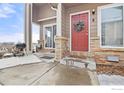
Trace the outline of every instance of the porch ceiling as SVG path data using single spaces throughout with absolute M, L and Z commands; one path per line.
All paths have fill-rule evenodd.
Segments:
M 50 5 L 56 7 L 57 5 L 57 3 L 33 3 L 34 6 L 41 7 L 46 5 Z
M 35 3 L 32 5 L 39 7 L 44 6 L 48 4 L 53 6 L 56 7 L 57 5 L 57 3 Z M 71 7 L 83 4 L 87 4 L 85 3 L 61 3 L 66 7 Z
M 33 3 L 33 5 L 38 7 L 43 6 L 49 3 Z
M 63 3 L 64 6 L 68 8 L 71 7 L 77 6 L 83 4 L 87 4 L 85 3 Z
M 41 22 L 41 20 L 44 21 L 46 21 L 43 19 L 45 19 L 49 20 L 47 19 L 52 18 L 56 16 L 56 11 L 52 10 L 52 8 L 50 7 L 56 8 L 57 7 L 57 3 L 33 3 L 33 7 L 32 11 L 33 9 L 32 16 L 33 14 L 32 19 L 32 20 L 34 23 L 38 23 L 40 19 Z

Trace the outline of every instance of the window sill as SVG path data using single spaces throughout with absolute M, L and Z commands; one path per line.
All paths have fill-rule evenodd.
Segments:
M 110 51 L 120 52 L 124 52 L 124 47 L 105 47 L 101 46 L 100 49 L 100 51 L 103 51 L 110 52 L 108 51 L 112 52 Z
M 105 48 L 110 49 L 124 49 L 124 47 L 118 47 L 106 46 L 100 46 L 100 48 L 104 48 L 107 49 Z

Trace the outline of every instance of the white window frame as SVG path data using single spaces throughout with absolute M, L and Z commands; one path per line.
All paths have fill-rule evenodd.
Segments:
M 97 16 L 98 14 L 97 18 L 98 22 L 97 20 L 97 29 L 98 27 L 97 36 L 101 37 L 100 38 L 100 48 L 124 48 L 124 4 L 123 3 L 121 4 L 110 4 L 98 7 L 97 10 L 97 14 L 98 12 Z M 115 7 L 119 7 L 117 6 L 123 6 L 123 46 L 121 47 L 108 46 L 104 46 L 102 45 L 101 32 L 101 10 L 104 9 Z
M 48 27 L 52 27 L 55 25 L 57 26 L 57 24 L 55 23 L 50 23 L 52 24 L 47 24 L 43 25 L 43 36 L 44 42 L 45 40 L 45 31 L 46 29 L 44 28 Z M 44 43 L 44 48 L 47 49 L 56 49 L 52 47 L 47 47 L 45 46 L 45 41 Z M 51 38 L 54 40 L 53 38 L 56 38 L 54 37 Z M 53 32 L 53 28 L 52 28 L 52 32 Z M 53 46 L 53 41 L 52 44 Z M 54 33 L 52 33 L 52 34 L 53 34 Z

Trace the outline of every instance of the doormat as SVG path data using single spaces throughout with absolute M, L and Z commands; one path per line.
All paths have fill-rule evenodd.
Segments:
M 47 59 L 51 59 L 55 57 L 49 56 L 42 56 L 44 57 L 39 57 L 42 58 Z

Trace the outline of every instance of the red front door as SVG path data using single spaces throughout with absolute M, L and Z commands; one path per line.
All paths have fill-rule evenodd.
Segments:
M 71 31 L 72 35 L 71 33 L 72 37 L 71 35 L 72 41 L 71 40 L 72 45 L 71 48 L 72 46 L 72 51 L 88 51 L 88 29 L 89 31 L 88 26 L 89 22 L 88 24 L 89 19 L 88 21 L 88 15 L 89 17 L 88 13 L 80 13 L 82 14 L 72 15 L 71 18 Z M 78 30 L 79 26 L 78 24 L 81 23 L 80 25 L 83 24 L 82 29 Z

